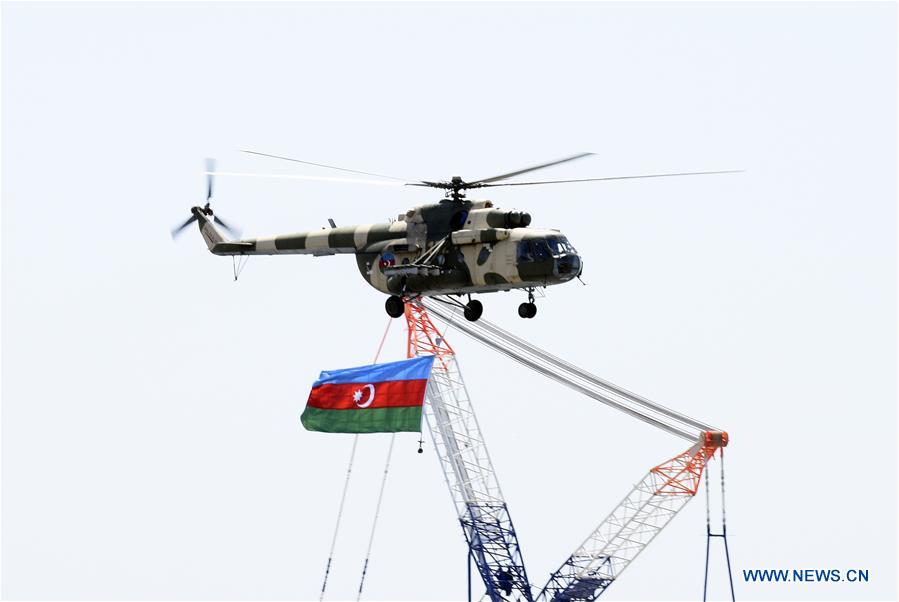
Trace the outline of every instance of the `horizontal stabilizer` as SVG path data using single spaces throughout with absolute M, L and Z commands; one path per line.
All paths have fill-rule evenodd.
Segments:
M 213 253 L 226 254 L 239 254 L 248 251 L 253 250 L 255 246 L 254 243 L 248 242 L 233 242 L 229 241 L 227 242 L 221 242 L 217 243 L 210 249 Z

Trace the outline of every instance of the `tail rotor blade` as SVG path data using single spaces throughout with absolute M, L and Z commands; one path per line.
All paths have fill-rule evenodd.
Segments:
M 213 194 L 213 183 L 215 168 L 216 166 L 214 158 L 206 158 L 205 162 L 207 183 L 207 193 L 206 198 L 207 202 L 212 198 Z
M 196 216 L 192 215 L 191 217 L 187 219 L 184 223 L 172 229 L 171 233 L 173 240 L 186 228 L 192 223 L 197 220 Z
M 240 231 L 234 228 L 215 215 L 213 215 L 213 221 L 221 226 L 231 234 L 235 238 L 240 238 Z

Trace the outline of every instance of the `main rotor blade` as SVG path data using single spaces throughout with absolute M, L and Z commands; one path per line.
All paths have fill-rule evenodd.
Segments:
M 400 187 L 407 185 L 425 185 L 399 181 L 395 182 L 348 178 L 314 176 L 310 176 L 295 174 L 271 174 L 240 172 L 208 172 L 214 175 L 225 176 L 252 177 L 272 178 L 281 179 L 294 179 L 331 182 L 340 182 L 375 185 L 385 186 Z
M 173 240 L 187 227 L 192 223 L 197 220 L 196 216 L 192 215 L 191 217 L 187 219 L 184 223 L 177 227 L 172 229 L 171 233 Z
M 596 153 L 587 152 L 574 155 L 550 162 L 525 168 L 515 171 L 467 183 L 467 184 L 472 185 L 484 184 L 510 178 L 519 175 L 561 164 L 589 156 L 593 155 Z
M 545 181 L 519 182 L 509 183 L 487 184 L 479 185 L 479 187 L 518 186 L 552 184 L 601 181 L 650 178 L 684 176 L 737 173 L 741 173 L 745 170 L 725 170 L 721 171 L 688 172 L 674 173 L 650 174 L 639 175 L 592 178 Z
M 241 152 L 289 161 L 309 165 L 337 170 L 345 172 L 378 177 L 406 182 L 410 181 L 409 179 L 368 172 L 360 171 L 351 169 L 305 161 L 293 158 L 270 154 L 249 150 L 244 150 Z

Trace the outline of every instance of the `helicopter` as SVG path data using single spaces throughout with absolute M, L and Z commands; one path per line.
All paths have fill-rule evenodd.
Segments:
M 489 200 L 468 200 L 466 191 L 501 186 L 524 186 L 629 179 L 733 173 L 740 170 L 670 173 L 523 182 L 505 180 L 593 155 L 584 153 L 469 182 L 456 175 L 447 181 L 408 180 L 254 151 L 242 151 L 251 154 L 391 180 L 388 184 L 434 188 L 444 191 L 444 199 L 413 207 L 391 222 L 339 227 L 329 218 L 329 228 L 275 236 L 241 239 L 239 233 L 213 212 L 211 205 L 214 175 L 265 175 L 216 172 L 214 160 L 206 159 L 206 205 L 191 207 L 191 217 L 171 231 L 173 239 L 195 221 L 210 252 L 222 256 L 302 254 L 317 256 L 354 254 L 361 276 L 374 288 L 387 295 L 385 310 L 392 319 L 404 315 L 406 302 L 419 297 L 438 296 L 461 307 L 466 320 L 477 321 L 483 313 L 483 304 L 471 295 L 503 291 L 520 290 L 527 293 L 527 300 L 518 306 L 518 315 L 528 320 L 537 314 L 534 291 L 580 278 L 584 269 L 584 260 L 561 230 L 533 228 L 531 214 L 517 210 L 502 210 Z M 272 175 L 276 177 L 383 184 L 385 180 L 367 180 L 296 175 Z M 235 239 L 226 238 L 216 226 L 220 226 Z

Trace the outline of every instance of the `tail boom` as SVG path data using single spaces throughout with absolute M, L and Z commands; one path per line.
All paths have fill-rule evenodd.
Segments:
M 260 255 L 305 254 L 317 256 L 366 252 L 380 252 L 380 246 L 387 243 L 406 244 L 406 223 L 402 222 L 331 228 L 270 237 L 255 238 L 234 241 L 226 239 L 200 207 L 195 207 L 193 211 L 199 224 L 200 231 L 210 251 L 217 255 Z

